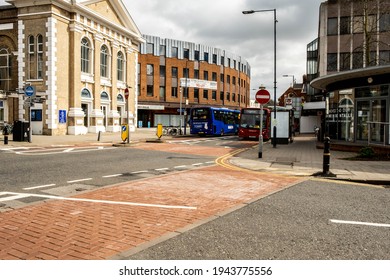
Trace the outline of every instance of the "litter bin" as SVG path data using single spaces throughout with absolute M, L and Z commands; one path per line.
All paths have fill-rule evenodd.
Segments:
M 28 137 L 29 131 L 28 132 L 29 127 L 29 123 L 28 122 L 16 121 L 14 122 L 13 131 L 13 141 L 17 141 L 21 142 L 24 141 L 28 141 Z

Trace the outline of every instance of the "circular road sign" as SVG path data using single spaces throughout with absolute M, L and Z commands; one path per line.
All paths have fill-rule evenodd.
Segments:
M 128 99 L 129 95 L 129 91 L 127 87 L 124 91 L 125 95 L 125 98 Z
M 266 90 L 264 89 L 260 89 L 256 94 L 255 96 L 256 100 L 259 104 L 265 104 L 269 102 L 270 100 L 270 93 Z
M 30 97 L 34 95 L 35 91 L 34 92 L 34 87 L 32 86 L 26 86 L 25 89 L 25 95 L 28 97 Z

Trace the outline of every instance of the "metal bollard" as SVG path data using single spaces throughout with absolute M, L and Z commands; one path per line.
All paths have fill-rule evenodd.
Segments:
M 4 135 L 4 145 L 7 145 L 8 143 L 8 135 Z
M 330 138 L 328 137 L 327 136 L 324 140 L 324 146 L 323 163 L 323 175 L 329 175 L 330 173 Z

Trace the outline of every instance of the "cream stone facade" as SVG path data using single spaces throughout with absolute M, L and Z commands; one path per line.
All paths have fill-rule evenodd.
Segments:
M 137 119 L 136 111 L 137 101 L 137 69 L 139 45 L 145 41 L 126 8 L 122 0 L 54 0 L 50 1 L 40 0 L 8 0 L 9 5 L 0 7 L 0 104 L 3 108 L 1 123 L 18 121 L 27 122 L 31 120 L 33 134 L 55 135 L 96 133 L 100 131 L 120 132 L 121 124 L 127 123 L 128 115 L 132 125 Z M 29 98 L 24 94 L 27 86 L 35 88 L 36 97 L 30 113 L 26 104 Z

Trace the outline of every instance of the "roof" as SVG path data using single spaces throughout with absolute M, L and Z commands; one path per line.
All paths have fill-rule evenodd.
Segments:
M 390 65 L 380 66 L 370 67 L 340 72 L 328 75 L 322 76 L 313 80 L 310 84 L 313 88 L 330 91 L 338 89 L 344 89 L 353 87 L 373 84 L 377 84 L 388 81 L 388 76 L 390 73 Z

